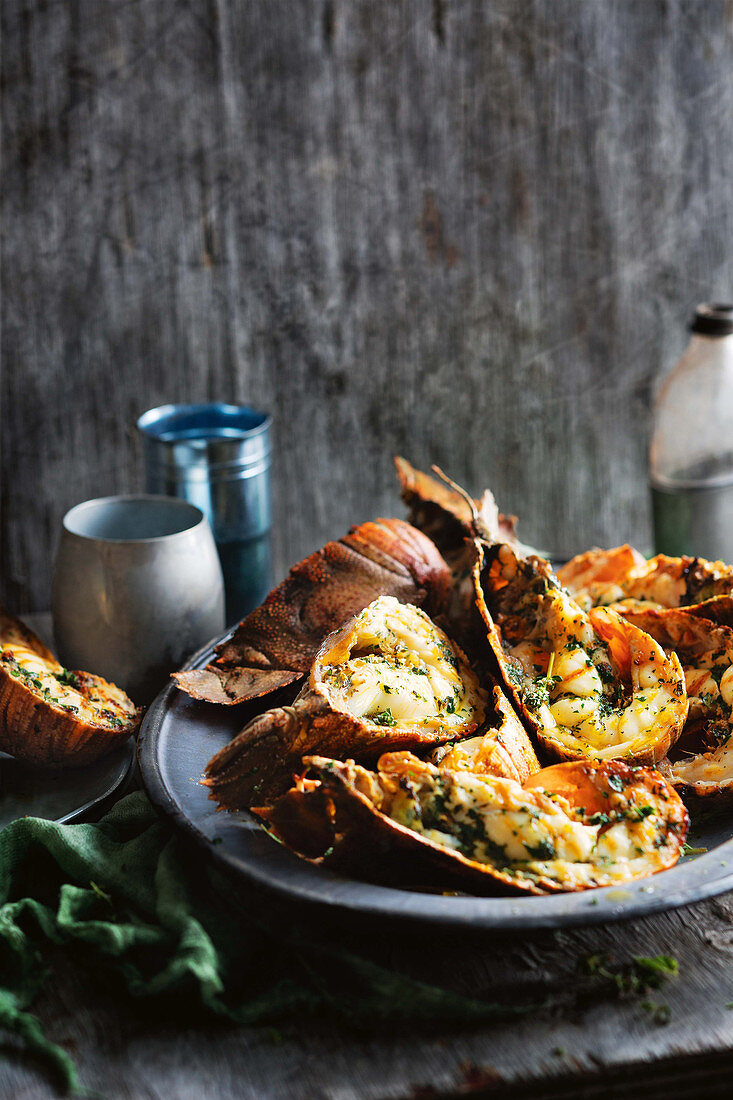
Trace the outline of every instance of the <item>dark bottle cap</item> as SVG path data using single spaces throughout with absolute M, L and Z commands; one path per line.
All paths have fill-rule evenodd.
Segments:
M 733 304 L 724 304 L 718 303 L 704 304 L 699 304 L 690 327 L 691 332 L 711 336 L 725 336 L 733 334 Z

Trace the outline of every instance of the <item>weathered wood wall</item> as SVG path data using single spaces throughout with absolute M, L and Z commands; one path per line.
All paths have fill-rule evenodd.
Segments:
M 132 425 L 137 414 L 155 403 L 215 398 L 247 401 L 274 411 L 278 425 L 275 488 L 278 570 L 355 521 L 398 510 L 390 457 L 398 449 L 420 464 L 435 460 L 475 491 L 491 483 L 503 508 L 521 513 L 523 535 L 562 556 L 596 541 L 649 543 L 645 458 L 651 381 L 685 343 L 684 325 L 695 301 L 729 295 L 733 280 L 733 13 L 723 0 L 483 0 L 3 0 L 3 299 L 1 596 L 18 610 L 47 605 L 56 532 L 62 511 L 80 499 L 141 486 L 140 457 Z

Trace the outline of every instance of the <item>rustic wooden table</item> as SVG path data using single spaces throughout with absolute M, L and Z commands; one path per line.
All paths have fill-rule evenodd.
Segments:
M 167 1100 L 317 1098 L 336 1100 L 464 1096 L 519 1097 L 671 1097 L 731 1096 L 733 1066 L 733 998 L 733 893 L 695 906 L 637 921 L 523 936 L 492 936 L 460 943 L 444 935 L 422 940 L 385 938 L 379 929 L 368 945 L 361 934 L 343 930 L 344 943 L 360 946 L 391 969 L 487 1000 L 503 1000 L 510 994 L 544 1005 L 530 1015 L 504 1023 L 437 1030 L 393 1030 L 387 1035 L 363 1037 L 336 1019 L 307 1019 L 277 1029 L 183 1022 L 168 1009 L 132 999 L 72 965 L 60 951 L 53 958 L 53 975 L 34 1007 L 45 1031 L 76 1058 L 83 1084 L 95 1095 L 116 1100 L 163 1097 Z M 580 1000 L 568 994 L 594 956 L 609 956 L 621 968 L 636 956 L 674 955 L 680 974 L 649 994 L 620 995 L 613 980 L 601 980 L 593 994 Z M 9 1041 L 0 1068 L 0 1097 L 41 1099 L 58 1095 L 52 1082 Z M 45 634 L 46 622 L 34 618 L 33 626 Z M 248 905 L 264 904 L 256 895 Z
M 441 939 L 420 943 L 379 942 L 379 957 L 398 970 L 490 998 L 514 987 L 540 1000 L 565 995 L 584 957 L 609 952 L 619 963 L 635 955 L 674 954 L 680 973 L 649 999 L 669 1006 L 669 1023 L 659 1024 L 640 998 L 617 999 L 609 987 L 595 1003 L 546 1009 L 510 1023 L 421 1034 L 416 1030 L 365 1039 L 334 1020 L 307 1019 L 281 1029 L 173 1023 L 160 1006 L 134 1001 L 76 971 L 61 954 L 56 957 L 53 977 L 35 1008 L 48 1035 L 64 1046 L 77 1059 L 83 1084 L 97 1095 L 116 1100 L 158 1099 L 197 1100 L 324 1098 L 344 1100 L 462 1096 L 521 1097 L 671 1097 L 730 1096 L 733 1067 L 733 1012 L 724 1007 L 733 997 L 733 895 L 691 908 L 628 924 L 463 945 Z M 4 1048 L 8 1056 L 0 1066 L 0 1096 L 39 1099 L 58 1095 L 38 1066 Z

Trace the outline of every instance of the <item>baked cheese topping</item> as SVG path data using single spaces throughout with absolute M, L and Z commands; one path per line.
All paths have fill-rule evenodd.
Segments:
M 712 751 L 680 759 L 670 766 L 669 773 L 673 783 L 703 788 L 708 787 L 715 789 L 733 785 L 733 736 Z
M 632 577 L 624 584 L 625 596 L 654 605 L 664 607 L 676 607 L 685 601 L 686 581 L 684 577 L 677 575 L 674 571 L 661 569 L 652 559 L 647 570 L 641 571 L 641 575 L 637 577 Z
M 335 704 L 355 716 L 382 726 L 416 726 L 459 732 L 468 725 L 474 727 L 483 720 L 486 698 L 473 673 L 461 659 L 448 638 L 420 609 L 399 602 L 395 597 L 382 596 L 373 602 L 356 618 L 349 643 L 349 655 L 346 661 L 324 665 L 321 673 Z
M 610 613 L 611 628 L 638 652 L 632 664 L 631 682 L 623 681 L 610 662 L 608 647 L 594 631 L 591 621 L 564 589 L 553 589 L 544 596 L 537 607 L 537 620 L 529 638 L 504 648 L 509 660 L 509 673 L 526 707 L 532 712 L 543 734 L 574 754 L 589 755 L 599 760 L 625 757 L 643 752 L 670 731 L 679 729 L 684 708 L 684 686 L 662 648 L 647 635 Z
M 574 590 L 571 586 L 570 590 L 576 603 L 585 611 L 597 606 L 608 606 L 623 600 L 626 595 L 622 587 L 617 582 L 591 582 L 581 589 Z
M 597 550 L 578 555 L 558 571 L 559 578 L 584 611 L 597 606 L 613 606 L 623 614 L 623 606 L 633 610 L 683 607 L 733 592 L 733 568 L 722 562 L 689 557 L 672 557 L 661 554 L 645 562 L 638 553 L 627 545 L 605 551 Z
M 604 885 L 629 880 L 653 872 L 668 862 L 670 851 L 677 851 L 681 841 L 671 828 L 665 809 L 665 794 L 656 793 L 641 781 L 625 784 L 616 773 L 610 773 L 603 813 L 572 807 L 564 797 L 540 790 L 526 791 L 515 780 L 444 771 L 416 762 L 416 766 L 404 772 L 394 793 L 388 797 L 379 809 L 401 825 L 472 860 L 507 872 L 517 879 L 549 879 L 566 888 Z
M 67 671 L 56 662 L 48 662 L 33 651 L 21 645 L 4 645 L 0 650 L 0 663 L 10 675 L 48 704 L 71 715 L 78 720 L 91 724 L 116 729 L 135 721 L 136 713 L 134 706 L 123 691 L 111 684 Z
M 733 703 L 733 666 L 730 653 L 725 652 L 696 658 L 694 665 L 683 664 L 687 693 L 690 700 L 690 721 L 698 718 L 730 724 L 732 719 Z

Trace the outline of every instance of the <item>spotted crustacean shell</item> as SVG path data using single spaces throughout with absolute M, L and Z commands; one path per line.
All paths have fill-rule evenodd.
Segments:
M 433 747 L 448 740 L 468 737 L 484 724 L 488 700 L 462 650 L 420 609 L 389 596 L 381 596 L 326 638 L 316 655 L 306 684 L 293 705 L 269 710 L 254 719 L 209 762 L 204 783 L 211 788 L 211 796 L 224 809 L 245 809 L 254 797 L 266 800 L 286 791 L 305 754 L 319 753 L 374 761 L 386 749 Z
M 595 608 L 586 613 L 560 585 L 548 562 L 536 556 L 524 557 L 507 544 L 487 545 L 475 540 L 476 558 L 473 572 L 477 605 L 485 626 L 487 642 L 495 660 L 496 672 L 522 720 L 551 759 L 623 759 L 635 764 L 654 764 L 665 756 L 682 731 L 687 711 L 684 677 L 676 655 L 667 655 L 653 639 L 608 608 Z
M 195 698 L 230 705 L 261 697 L 299 680 L 310 670 L 315 654 L 326 636 L 382 593 L 426 608 L 430 614 L 440 613 L 447 600 L 451 582 L 450 570 L 432 541 L 408 523 L 397 519 L 381 519 L 355 527 L 339 541 L 331 542 L 292 568 L 287 578 L 270 593 L 262 605 L 246 616 L 230 638 L 217 647 L 215 660 L 204 669 L 188 670 L 174 674 L 179 687 Z
M 470 737 L 437 747 L 430 757 L 431 762 L 449 771 L 469 771 L 475 774 L 488 774 L 511 779 L 524 783 L 531 775 L 540 770 L 540 765 L 526 731 L 506 695 L 496 684 L 493 688 L 493 715 L 482 732 Z
M 271 807 L 256 807 L 255 811 L 279 840 L 307 859 L 362 878 L 416 887 L 463 890 L 477 894 L 575 891 L 633 881 L 673 866 L 681 854 L 689 823 L 684 804 L 671 786 L 656 772 L 615 761 L 563 763 L 535 773 L 522 786 L 514 780 L 435 767 L 404 751 L 382 755 L 374 773 L 356 764 L 319 757 L 305 758 L 306 772 L 287 793 Z
M 674 759 L 665 759 L 659 763 L 658 770 L 673 786 L 685 800 L 694 799 L 703 799 L 710 803 L 730 805 L 733 800 L 733 738 L 729 737 L 723 743 L 705 751 L 690 751 L 690 755 L 681 755 Z M 698 746 L 704 750 L 704 744 Z
M 607 605 L 625 597 L 624 582 L 638 570 L 646 568 L 646 559 L 628 543 L 608 550 L 593 549 L 575 556 L 557 570 L 557 577 L 561 585 L 567 589 L 576 601 L 585 609 L 598 605 Z
M 610 550 L 592 550 L 576 556 L 558 570 L 558 579 L 584 609 L 599 605 L 612 606 L 621 613 L 648 608 L 669 609 L 686 608 L 714 621 L 733 626 L 733 567 L 721 562 L 687 555 L 676 557 L 660 554 L 648 560 L 627 544 Z
M 473 500 L 447 483 L 414 467 L 401 456 L 395 456 L 394 460 L 402 497 L 410 510 L 410 522 L 432 539 L 447 560 L 463 551 L 466 538 L 480 537 L 488 541 L 499 539 L 514 544 L 516 517 L 500 514 L 491 490 L 485 490 L 480 499 Z
M 120 689 L 95 675 L 78 671 L 70 672 L 64 669 L 45 645 L 19 621 L 0 610 L 0 750 L 22 760 L 49 767 L 75 767 L 95 762 L 123 743 L 138 727 L 142 713 Z
M 679 658 L 685 675 L 689 705 L 688 720 L 681 736 L 666 759 L 660 762 L 659 769 L 685 798 L 692 796 L 723 802 L 733 798 L 733 628 L 701 618 L 697 609 L 655 609 L 645 608 L 626 611 L 629 620 L 652 636 L 668 651 L 674 650 Z M 727 598 L 718 596 L 718 602 Z
M 476 612 L 471 572 L 474 557 L 473 540 L 477 538 L 487 542 L 501 540 L 523 551 L 530 551 L 518 542 L 515 532 L 516 516 L 500 514 L 492 493 L 487 488 L 479 499 L 473 499 L 460 487 L 441 474 L 440 479 L 417 469 L 400 456 L 394 458 L 402 498 L 409 508 L 409 521 L 433 540 L 450 567 L 453 581 L 449 602 L 444 616 L 452 633 L 471 654 L 481 650 L 481 624 Z

